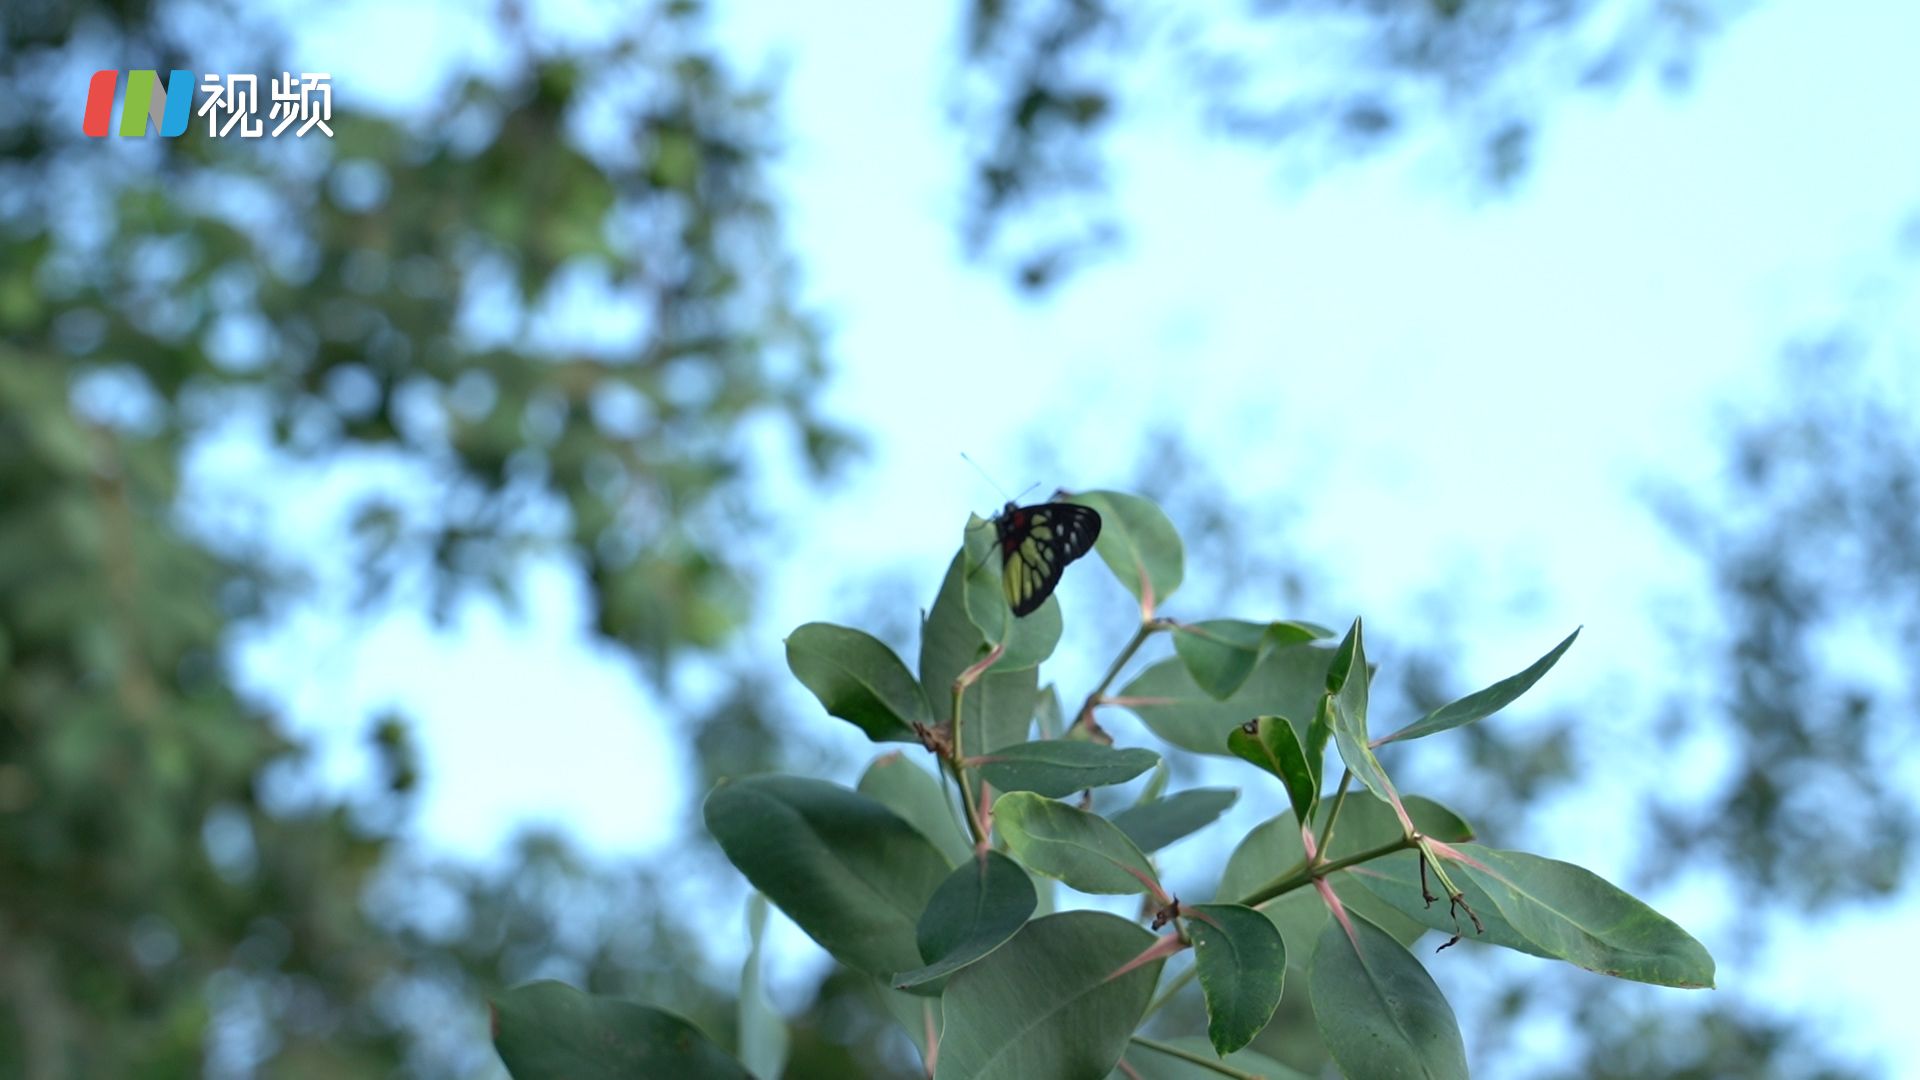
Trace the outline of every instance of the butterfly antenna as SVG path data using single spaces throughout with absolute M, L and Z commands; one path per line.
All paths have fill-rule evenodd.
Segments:
M 959 455 L 971 466 L 1005 499 L 1006 493 L 981 466 L 970 457 L 966 452 L 962 451 Z

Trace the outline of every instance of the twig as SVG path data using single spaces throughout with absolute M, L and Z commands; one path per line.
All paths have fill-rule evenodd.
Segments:
M 1173 1045 L 1135 1035 L 1130 1041 L 1141 1046 L 1236 1080 L 1264 1080 L 1261 1075 L 1243 1070 L 1228 1064 L 1218 1058 L 1189 1051 Z
M 1126 664 L 1152 633 L 1172 628 L 1173 620 L 1158 618 L 1142 620 L 1133 635 L 1112 662 L 1095 688 L 1089 693 L 1064 734 L 1070 734 L 1074 729 L 1092 725 L 1092 711 Z
M 1258 906 L 1299 888 L 1309 885 L 1338 871 L 1415 846 L 1417 841 L 1403 836 L 1387 843 L 1338 860 L 1324 861 L 1301 866 L 1255 890 L 1237 902 L 1246 906 Z
M 1330 807 L 1317 844 L 1317 850 L 1323 857 L 1328 850 L 1334 828 L 1348 793 L 1352 778 L 1351 770 L 1343 770 L 1343 775 L 1334 800 Z

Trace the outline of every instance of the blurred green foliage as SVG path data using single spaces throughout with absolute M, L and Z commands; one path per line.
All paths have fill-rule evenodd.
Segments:
M 331 139 L 210 139 L 199 124 L 179 139 L 84 139 L 76 120 L 94 68 L 213 70 L 244 54 L 263 77 L 278 71 L 276 28 L 245 8 L 192 4 L 10 4 L 0 18 L 0 388 L 0 931 L 0 1073 L 42 1078 L 269 1073 L 314 1078 L 383 1075 L 404 1061 L 427 1075 L 467 1072 L 490 1061 L 478 994 L 546 966 L 616 990 L 697 967 L 696 959 L 633 913 L 557 943 L 558 893 L 627 897 L 642 911 L 658 888 L 643 872 L 587 867 L 554 842 L 529 841 L 506 876 L 422 863 L 395 848 L 390 833 L 418 773 L 401 721 L 385 717 L 370 730 L 385 784 L 345 799 L 300 793 L 301 757 L 265 706 L 235 693 L 225 646 L 229 628 L 282 610 L 320 579 L 314 560 L 348 563 L 357 600 L 370 607 L 426 601 L 443 614 L 478 587 L 509 600 L 528 558 L 562 555 L 584 574 L 598 632 L 663 677 L 680 655 L 720 645 L 748 614 L 753 585 L 739 534 L 755 523 L 750 445 L 773 431 L 818 478 L 852 445 L 813 405 L 825 364 L 815 320 L 799 308 L 763 172 L 775 144 L 764 92 L 741 84 L 712 51 L 697 5 L 666 1 L 636 8 L 591 46 L 550 48 L 502 7 L 492 28 L 508 55 L 503 74 L 457 77 L 427 117 L 383 117 L 342 100 Z M 281 461 L 380 463 L 382 476 L 340 506 L 350 550 L 276 550 L 271 535 L 222 526 L 283 505 L 290 493 L 212 490 L 212 525 L 179 510 L 195 451 L 238 432 Z M 420 897 L 451 899 L 452 916 L 425 918 Z M 701 994 L 679 985 L 685 1009 L 699 1014 Z

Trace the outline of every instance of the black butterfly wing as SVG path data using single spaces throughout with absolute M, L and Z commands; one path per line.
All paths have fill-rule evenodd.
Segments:
M 1066 566 L 1092 549 L 1101 529 L 1099 512 L 1085 506 L 1056 502 L 1024 507 L 1009 505 L 995 521 L 1003 556 L 1003 588 L 1013 614 L 1023 617 L 1037 609 L 1056 588 Z

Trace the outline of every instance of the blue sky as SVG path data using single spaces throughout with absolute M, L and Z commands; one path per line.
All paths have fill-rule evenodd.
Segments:
M 1422 601 L 1445 590 L 1468 628 L 1465 681 L 1480 684 L 1521 667 L 1577 624 L 1587 628 L 1569 659 L 1535 691 L 1538 705 L 1595 708 L 1627 748 L 1653 720 L 1633 670 L 1661 660 L 1656 602 L 1701 595 L 1696 570 L 1658 528 L 1638 492 L 1647 481 L 1711 482 L 1721 416 L 1771 390 L 1772 361 L 1784 339 L 1860 302 L 1920 201 L 1920 141 L 1910 137 L 1920 10 L 1905 4 L 1767 3 L 1707 44 L 1696 84 L 1678 96 L 1641 82 L 1620 96 L 1571 98 L 1551 108 L 1532 174 L 1509 199 L 1473 197 L 1445 147 L 1426 142 L 1300 186 L 1255 152 L 1203 139 L 1175 106 L 1151 105 L 1115 139 L 1114 195 L 1131 231 L 1123 249 L 1040 304 L 1015 295 L 1001 277 L 958 257 L 959 151 L 942 118 L 955 6 L 865 2 L 802 6 L 768 1 L 721 6 L 718 31 L 748 72 L 779 61 L 787 149 L 776 171 L 809 300 L 828 315 L 837 367 L 824 405 L 863 434 L 872 450 L 828 496 L 793 485 L 775 500 L 799 524 L 765 574 L 773 589 L 745 653 L 778 667 L 783 632 L 834 607 L 835 566 L 905 567 L 929 596 L 968 511 L 990 511 L 998 498 L 956 455 L 966 449 L 1009 486 L 1111 486 L 1130 476 L 1145 431 L 1180 429 L 1244 500 L 1301 506 L 1300 557 L 1361 608 L 1382 653 L 1419 639 Z M 524 821 L 558 822 L 606 854 L 651 851 L 694 794 L 679 784 L 679 750 L 634 670 L 584 639 L 578 587 L 553 569 L 537 571 L 530 617 L 521 624 L 473 611 L 450 636 L 403 617 L 349 633 L 319 608 L 244 651 L 252 678 L 289 696 L 295 722 L 321 739 L 339 776 L 354 773 L 363 711 L 393 701 L 409 710 L 427 754 L 421 841 L 458 854 L 485 854 Z M 490 64 L 498 51 L 457 4 L 396 10 L 365 2 L 304 16 L 297 63 L 334 74 L 336 112 L 426 102 L 449 64 Z M 1844 1039 L 1893 1063 L 1903 1060 L 1896 993 L 1818 975 L 1831 955 L 1872 955 L 1890 971 L 1918 967 L 1910 902 L 1786 934 L 1755 968 L 1722 973 L 1830 1020 Z M 1557 839 L 1552 853 L 1622 877 L 1638 838 L 1586 829 Z M 1624 752 L 1625 788 L 1595 788 L 1561 808 L 1569 822 L 1589 820 L 1636 783 L 1658 782 L 1654 764 Z M 1731 913 L 1728 898 L 1706 888 L 1661 899 L 1698 932 Z M 1026 439 L 1051 429 L 1070 476 L 1028 476 Z M 441 56 L 417 67 L 362 41 L 440 41 Z M 1062 665 L 1067 684 L 1092 677 L 1105 658 L 1089 652 Z M 1338 625 L 1351 612 L 1282 612 Z M 866 528 L 872 506 L 887 506 L 888 531 Z M 1065 591 L 1112 587 L 1086 572 Z

